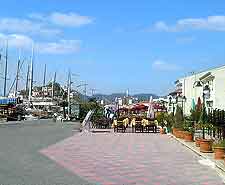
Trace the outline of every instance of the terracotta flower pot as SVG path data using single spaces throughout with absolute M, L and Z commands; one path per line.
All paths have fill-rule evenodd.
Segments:
M 173 135 L 176 136 L 177 132 L 179 129 L 175 128 L 173 128 L 172 131 Z
M 219 160 L 220 160 L 224 159 L 225 151 L 225 147 L 214 147 L 214 151 L 215 155 L 214 153 L 214 159 Z
M 165 129 L 164 128 L 160 128 L 160 134 L 165 134 Z
M 196 147 L 200 147 L 200 143 L 202 139 L 203 138 L 195 138 L 195 143 Z
M 179 130 L 178 133 L 178 138 L 183 139 L 184 139 L 184 131 Z
M 200 142 L 200 152 L 205 153 L 212 153 L 213 152 L 212 149 L 212 143 L 213 143 L 211 139 L 202 139 Z
M 185 132 L 184 137 L 185 141 L 188 142 L 193 142 L 193 134 L 189 132 Z

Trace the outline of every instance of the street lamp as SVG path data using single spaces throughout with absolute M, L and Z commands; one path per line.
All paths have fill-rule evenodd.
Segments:
M 115 101 L 117 108 L 117 119 L 118 119 L 120 115 L 119 114 L 119 101 L 117 97 Z
M 205 124 L 205 117 L 206 119 L 205 115 L 206 113 L 205 106 L 205 99 L 208 99 L 210 96 L 210 89 L 208 85 L 204 86 L 203 82 L 199 81 L 198 81 L 194 83 L 195 87 L 202 87 L 203 89 L 202 97 L 203 99 L 203 108 L 202 117 L 202 121 L 203 125 Z M 205 131 L 204 125 L 203 127 L 202 133 L 203 135 L 203 140 L 205 137 Z
M 174 115 L 175 110 L 174 109 L 175 109 L 174 104 L 175 104 L 173 100 L 172 102 L 173 99 L 170 95 L 169 99 L 169 103 L 170 107 L 172 103 L 173 106 L 172 108 L 173 108 L 173 117 Z
M 176 101 L 177 103 L 181 102 L 182 104 L 181 103 L 182 107 L 182 111 L 184 114 L 184 102 L 186 102 L 186 97 L 184 96 L 177 96 Z

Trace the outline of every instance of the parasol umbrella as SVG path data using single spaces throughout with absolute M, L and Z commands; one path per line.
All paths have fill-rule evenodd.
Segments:
M 149 102 L 149 104 L 147 114 L 147 118 L 154 118 L 154 108 L 152 104 L 152 97 L 151 95 Z

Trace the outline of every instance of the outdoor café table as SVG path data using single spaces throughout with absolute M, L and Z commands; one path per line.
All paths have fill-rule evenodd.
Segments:
M 116 129 L 118 133 L 120 131 L 125 132 L 126 129 L 123 123 L 123 121 L 117 121 L 117 124 Z
M 145 126 L 146 132 L 154 131 L 152 132 L 155 133 L 157 132 L 157 128 L 156 125 L 152 124 L 147 125 Z
M 135 127 L 135 132 L 139 131 L 142 132 L 144 131 L 144 129 L 141 121 L 136 121 L 136 123 L 134 127 Z

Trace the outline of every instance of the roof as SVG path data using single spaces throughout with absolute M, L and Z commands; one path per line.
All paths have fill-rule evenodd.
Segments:
M 197 74 L 200 74 L 205 72 L 205 73 L 215 70 L 224 69 L 225 67 L 224 63 L 223 65 L 215 67 L 207 68 L 209 69 L 202 70 L 198 72 L 191 72 L 192 74 L 191 75 L 187 75 L 180 78 L 178 79 L 184 79 L 184 78 L 193 76 Z

